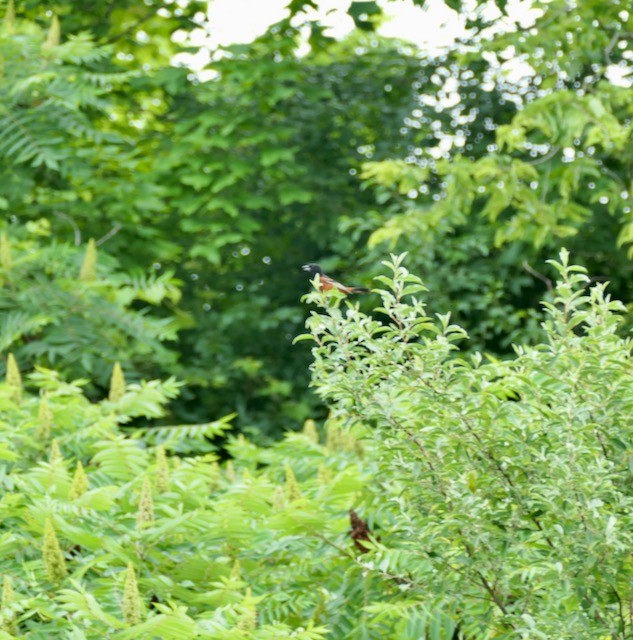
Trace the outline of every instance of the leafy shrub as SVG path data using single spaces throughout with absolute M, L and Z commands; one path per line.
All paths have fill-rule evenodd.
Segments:
M 360 448 L 354 438 L 331 426 L 326 444 L 320 445 L 313 423 L 308 423 L 304 434 L 292 434 L 270 449 L 260 449 L 240 436 L 227 445 L 233 459 L 220 466 L 209 439 L 226 433 L 231 415 L 208 424 L 146 428 L 125 427 L 133 418 L 159 418 L 180 387 L 174 380 L 126 384 L 119 366 L 113 376 L 110 398 L 94 405 L 81 394 L 83 381 L 63 382 L 56 373 L 39 367 L 27 377 L 27 384 L 40 394 L 26 394 L 14 357 L 9 356 L 7 381 L 0 385 L 0 457 L 2 461 L 0 513 L 0 572 L 4 578 L 0 637 L 47 638 L 53 637 L 170 638 L 275 639 L 287 637 L 309 640 L 325 637 L 324 622 L 341 638 L 360 623 L 358 605 L 370 584 L 385 592 L 378 579 L 363 580 L 349 532 L 349 509 L 370 476 L 360 459 Z
M 552 262 L 560 277 L 552 302 L 546 302 L 545 344 L 518 347 L 513 361 L 484 360 L 480 354 L 459 358 L 456 344 L 467 336 L 444 315 L 434 321 L 426 315 L 424 303 L 414 295 L 425 290 L 418 278 L 408 273 L 399 257 L 388 264 L 395 275 L 378 277 L 387 289 L 380 291 L 384 323 L 360 312 L 357 305 L 325 302 L 327 314 L 313 314 L 309 322 L 315 346 L 314 381 L 319 394 L 333 404 L 335 414 L 380 444 L 380 470 L 371 485 L 384 515 L 375 514 L 384 531 L 366 567 L 399 582 L 409 595 L 407 601 L 371 604 L 364 610 L 380 619 L 406 618 L 413 625 L 418 612 L 435 609 L 454 619 L 463 638 L 628 638 L 633 630 L 629 604 L 633 595 L 631 464 L 632 440 L 631 341 L 618 336 L 622 303 L 610 300 L 603 283 L 587 289 L 589 281 L 582 268 L 568 265 L 568 252 L 562 251 L 560 263 Z M 320 292 L 310 298 L 324 305 Z

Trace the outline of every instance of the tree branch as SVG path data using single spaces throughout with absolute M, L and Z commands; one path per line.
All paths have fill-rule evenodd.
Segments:
M 548 291 L 551 291 L 553 287 L 551 280 L 531 267 L 528 262 L 524 260 L 522 264 L 523 269 L 527 271 L 531 275 L 545 283 Z
M 104 243 L 119 232 L 122 228 L 122 224 L 116 223 L 112 229 L 98 240 L 96 241 L 96 245 L 99 246 Z
M 53 212 L 55 216 L 69 223 L 72 227 L 74 231 L 74 246 L 81 246 L 81 232 L 78 226 L 72 217 L 67 214 L 59 212 Z
M 129 27 L 123 31 L 109 38 L 106 42 L 106 44 L 111 44 L 125 37 L 137 29 L 148 20 L 157 15 L 158 8 L 157 10 L 150 12 L 135 22 Z

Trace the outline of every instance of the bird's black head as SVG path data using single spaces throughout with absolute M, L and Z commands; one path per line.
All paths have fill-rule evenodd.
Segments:
M 315 263 L 308 263 L 303 265 L 302 265 L 301 269 L 309 273 L 311 278 L 314 278 L 317 274 L 322 276 L 323 272 L 319 265 Z

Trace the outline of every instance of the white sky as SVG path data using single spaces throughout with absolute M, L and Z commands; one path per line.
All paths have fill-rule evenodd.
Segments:
M 380 27 L 379 32 L 387 36 L 398 36 L 420 45 L 444 46 L 450 43 L 460 30 L 457 13 L 451 10 L 440 0 L 430 0 L 425 10 L 415 6 L 411 0 L 400 0 L 396 2 L 379 2 L 389 19 L 387 23 Z M 212 0 L 208 11 L 212 45 L 250 41 L 264 32 L 269 25 L 285 17 L 288 0 Z M 318 11 L 310 11 L 311 18 L 316 14 L 322 23 L 329 28 L 327 34 L 336 37 L 341 37 L 354 29 L 353 19 L 346 14 L 352 0 L 318 0 Z
M 193 34 L 192 43 L 203 46 L 196 56 L 182 56 L 182 62 L 186 59 L 188 65 L 199 69 L 208 63 L 211 51 L 220 46 L 236 43 L 247 43 L 265 32 L 268 27 L 286 16 L 288 0 L 211 0 L 207 14 L 209 20 L 204 29 Z M 457 35 L 465 31 L 457 13 L 446 6 L 442 0 L 428 0 L 424 9 L 413 4 L 412 0 L 400 0 L 392 2 L 378 0 L 387 19 L 377 30 L 381 35 L 402 38 L 431 53 L 435 53 L 452 43 Z M 317 0 L 318 9 L 309 11 L 310 18 L 316 17 L 326 28 L 326 35 L 341 38 L 354 29 L 353 19 L 346 13 L 352 0 Z
M 190 34 L 190 43 L 201 47 L 197 54 L 181 54 L 175 59 L 198 71 L 209 63 L 212 53 L 217 47 L 237 43 L 247 43 L 265 32 L 267 28 L 287 15 L 286 6 L 290 0 L 211 0 L 204 26 Z M 436 54 L 449 45 L 459 36 L 465 34 L 464 24 L 458 13 L 446 6 L 442 0 L 427 0 L 424 8 L 414 5 L 412 0 L 377 0 L 386 18 L 377 30 L 381 35 L 400 38 L 413 44 L 432 55 Z M 310 10 L 310 18 L 317 18 L 326 28 L 326 34 L 340 39 L 354 29 L 353 19 L 346 13 L 352 0 L 317 0 L 318 10 Z M 505 10 L 510 19 L 504 19 L 510 27 L 513 22 L 520 30 L 531 26 L 541 11 L 532 7 L 532 0 L 508 0 Z M 527 64 L 515 59 L 503 65 L 511 81 L 518 81 L 520 77 L 530 74 L 531 70 Z M 609 69 L 612 81 L 617 82 L 624 70 Z M 496 7 L 492 10 L 485 10 L 489 17 L 501 16 Z M 203 71 L 200 75 L 202 80 L 213 76 L 213 71 Z M 630 79 L 623 84 L 630 84 Z

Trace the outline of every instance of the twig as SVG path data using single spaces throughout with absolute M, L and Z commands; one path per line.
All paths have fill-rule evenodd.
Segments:
M 96 245 L 99 246 L 104 243 L 119 232 L 122 228 L 122 224 L 116 223 L 112 229 L 98 240 L 96 241 Z
M 474 567 L 474 572 L 478 577 L 484 589 L 488 592 L 494 603 L 505 616 L 508 616 L 508 612 L 498 592 L 488 581 L 481 571 Z M 427 463 L 434 474 L 436 472 L 423 445 L 420 441 L 412 432 L 402 425 L 397 425 L 397 422 L 387 415 L 387 419 L 393 422 L 405 432 L 426 458 Z M 436 473 L 436 479 L 438 483 L 438 487 L 445 499 L 449 507 L 453 509 L 450 499 L 439 481 L 439 478 Z M 474 554 L 468 542 L 464 539 L 462 543 L 469 557 L 474 560 Z M 514 488 L 511 481 L 491 454 L 486 451 L 489 456 L 497 465 L 502 474 L 509 482 L 512 488 Z M 546 537 L 548 544 L 553 547 L 552 542 Z M 458 528 L 461 536 L 464 537 L 462 531 Z M 507 622 L 513 629 L 514 627 L 511 622 Z M 543 530 L 539 523 L 537 523 L 540 530 Z M 467 422 L 466 426 L 473 432 Z M 479 438 L 475 432 L 475 436 L 479 441 Z
M 313 536 L 319 539 L 349 558 L 356 564 L 366 570 L 367 568 L 364 562 L 360 560 L 350 551 L 329 540 L 327 537 L 319 532 L 314 532 Z M 376 569 L 384 578 L 401 583 L 406 583 L 413 588 L 419 588 L 418 584 L 408 577 L 396 575 L 380 569 Z
M 353 560 L 357 560 L 356 559 L 352 552 L 331 541 L 324 535 L 319 532 L 315 532 L 313 535 L 341 553 L 346 556 Z
M 612 63 L 610 55 L 614 48 L 616 43 L 620 37 L 620 34 L 616 31 L 611 38 L 608 45 L 604 50 L 604 53 L 606 64 L 609 65 Z
M 524 162 L 529 165 L 534 166 L 543 163 L 547 161 L 557 154 L 560 150 L 560 146 L 553 146 L 545 155 L 541 157 L 534 160 L 525 160 Z
M 446 501 L 450 502 L 447 492 L 442 483 L 429 454 L 423 444 L 410 429 L 400 423 L 388 413 L 385 417 L 395 430 L 400 430 L 404 431 L 410 440 L 417 448 L 421 453 L 435 480 L 438 490 Z M 373 402 L 379 405 L 378 401 L 374 396 Z
M 481 448 L 482 453 L 492 462 L 508 485 L 509 489 L 514 495 L 517 500 L 520 500 L 520 496 L 510 476 L 503 468 L 499 461 L 493 454 L 491 450 L 487 448 L 482 440 L 468 419 L 463 414 L 454 414 L 455 418 L 461 422 L 475 439 Z M 545 530 L 536 516 L 532 515 L 530 518 L 541 532 L 543 533 L 546 541 L 550 548 L 554 549 L 555 547 L 550 538 L 545 534 Z M 423 382 L 435 395 L 440 396 L 440 392 L 429 382 L 423 380 Z M 425 452 L 421 444 L 414 437 L 414 441 L 423 452 Z M 440 484 L 440 490 L 449 503 L 447 495 L 442 489 Z M 434 471 L 433 466 L 429 467 Z
M 78 226 L 72 217 L 67 214 L 59 212 L 53 212 L 55 216 L 68 222 L 72 227 L 74 231 L 74 246 L 81 246 L 81 232 Z
M 623 39 L 633 39 L 633 32 L 625 32 L 615 31 L 608 44 L 604 51 L 605 60 L 607 65 L 612 64 L 611 58 L 611 54 L 618 40 Z
M 531 267 L 528 262 L 524 260 L 522 263 L 522 267 L 529 273 L 536 278 L 544 282 L 546 286 L 548 291 L 552 290 L 552 281 L 542 274 L 538 272 Z
M 603 165 L 601 167 L 602 172 L 610 175 L 622 188 L 626 190 L 627 188 L 625 181 L 616 173 L 613 170 Z
M 114 9 L 116 0 L 110 0 L 108 3 L 104 17 L 104 21 L 108 21 Z
M 105 44 L 111 44 L 124 37 L 128 35 L 139 27 L 148 20 L 157 15 L 157 10 L 149 13 L 135 22 L 129 27 L 123 31 L 118 34 L 116 34 L 107 40 Z
M 508 612 L 499 594 L 486 578 L 481 571 L 475 568 L 474 571 L 480 579 L 481 583 L 489 594 L 494 603 L 505 616 L 508 616 Z M 475 557 L 472 549 L 468 543 L 464 541 L 463 543 L 469 558 L 474 559 Z M 507 624 L 514 629 L 514 625 L 508 620 Z
M 621 598 L 616 588 L 612 586 L 612 589 L 616 597 L 618 604 L 618 614 L 620 621 L 623 633 L 625 633 L 626 627 L 626 620 L 624 614 L 623 607 L 623 603 Z
M 494 465 L 505 480 L 518 501 L 520 500 L 520 496 L 511 477 L 505 470 L 499 461 L 494 455 L 491 450 L 487 448 L 481 438 L 465 416 L 461 415 L 459 417 L 468 430 L 473 436 L 481 447 L 483 453 Z M 545 532 L 545 530 L 536 516 L 532 515 L 529 517 L 536 525 L 539 530 L 544 535 L 546 542 L 553 550 L 555 547 L 551 540 Z

